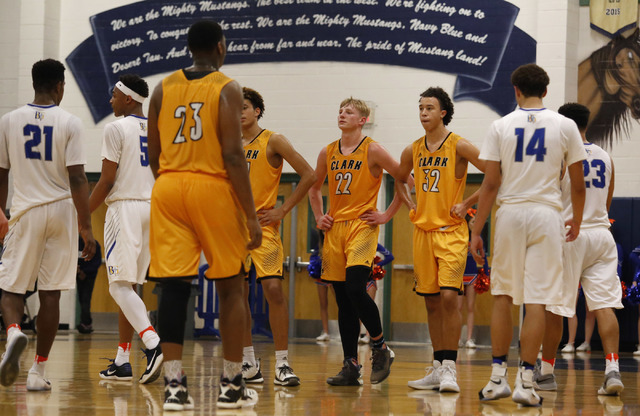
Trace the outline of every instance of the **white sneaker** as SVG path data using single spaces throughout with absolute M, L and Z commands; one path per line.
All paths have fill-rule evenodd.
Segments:
M 587 342 L 583 342 L 580 346 L 576 348 L 576 351 L 579 352 L 589 352 L 591 351 L 591 347 L 589 343 Z
M 263 383 L 264 379 L 261 372 L 260 367 L 260 359 L 258 358 L 255 363 L 243 362 L 242 369 L 242 376 L 246 383 Z
M 455 361 L 449 360 L 444 360 L 441 367 L 440 378 L 440 383 L 439 392 L 460 392 L 460 389 L 457 383 L 456 370 L 456 365 Z
M 433 361 L 433 367 L 426 367 L 426 375 L 421 379 L 408 382 L 408 386 L 414 389 L 419 390 L 439 390 L 440 386 L 440 373 L 441 363 L 437 361 Z
M 598 391 L 598 395 L 618 395 L 624 388 L 619 371 L 611 371 L 605 375 L 604 382 Z
M 28 374 L 26 385 L 27 391 L 47 391 L 51 390 L 51 385 L 50 381 L 46 379 L 46 378 L 35 371 L 31 369 Z
M 330 340 L 330 337 L 328 333 L 323 331 L 317 338 L 316 336 L 316 341 L 324 342 Z
M 511 390 L 507 378 L 507 363 L 503 362 L 502 364 L 492 363 L 492 374 L 488 383 L 479 393 L 480 399 L 481 401 L 494 400 L 511 396 Z
M 299 377 L 295 375 L 291 367 L 286 364 L 282 364 L 281 366 L 276 368 L 274 382 L 274 384 L 284 386 L 296 386 L 300 385 L 300 381 Z
M 17 378 L 20 370 L 20 357 L 28 343 L 28 336 L 20 331 L 16 331 L 10 339 L 7 339 L 6 350 L 3 354 L 0 364 L 0 384 L 4 386 L 9 386 L 13 384 Z
M 542 399 L 535 391 L 533 383 L 533 370 L 520 367 L 516 379 L 515 387 L 512 396 L 512 400 L 517 403 L 527 406 L 540 406 L 542 403 Z
M 640 356 L 640 343 L 637 347 L 637 350 L 632 354 L 635 356 Z
M 574 344 L 572 343 L 568 343 L 561 349 L 561 353 L 571 353 L 575 352 Z
M 465 348 L 470 349 L 476 349 L 477 347 L 473 339 L 468 339 L 465 344 Z

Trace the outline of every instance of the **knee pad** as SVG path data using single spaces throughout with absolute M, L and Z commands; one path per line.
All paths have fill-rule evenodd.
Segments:
M 162 342 L 176 343 L 182 345 L 184 341 L 184 332 L 186 324 L 187 308 L 191 290 L 191 283 L 186 281 L 173 280 L 159 283 L 162 289 L 158 309 L 158 321 L 157 330 Z

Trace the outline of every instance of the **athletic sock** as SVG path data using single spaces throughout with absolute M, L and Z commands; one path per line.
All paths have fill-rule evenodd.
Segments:
M 504 356 L 493 356 L 492 359 L 492 363 L 501 365 L 505 362 L 507 361 L 507 355 L 502 355 Z
M 117 354 L 114 363 L 116 366 L 120 366 L 124 364 L 125 363 L 129 362 L 130 353 L 131 351 L 131 343 L 120 343 L 118 346 Z
M 147 349 L 153 349 L 157 347 L 160 342 L 160 338 L 155 330 L 152 325 L 145 329 L 139 333 L 140 336 Z
M 288 350 L 280 350 L 275 352 L 276 358 L 276 369 L 282 366 L 283 364 L 288 366 Z
M 181 381 L 183 373 L 182 366 L 182 360 L 172 360 L 170 361 L 165 361 L 163 364 L 163 369 L 165 377 L 169 380 L 176 380 Z
M 382 349 L 385 344 L 384 336 L 382 336 L 377 340 L 373 340 L 371 341 L 373 349 Z
M 39 375 L 44 377 L 45 372 L 45 368 L 48 357 L 44 357 L 37 355 L 36 355 L 32 366 L 30 371 L 34 371 Z
M 605 374 L 607 374 L 612 371 L 618 371 L 619 373 L 619 359 L 618 354 L 614 353 L 611 353 L 605 356 L 606 360 L 605 361 L 606 363 Z
M 555 359 L 547 360 L 543 358 L 541 360 L 541 365 L 540 374 L 543 375 L 552 374 L 554 373 Z
M 253 365 L 256 365 L 256 359 L 255 355 L 254 348 L 253 346 L 243 347 L 243 362 L 245 362 L 249 363 Z
M 242 369 L 242 362 L 232 362 L 225 359 L 223 362 L 223 377 L 229 380 L 232 380 L 237 374 L 241 373 Z

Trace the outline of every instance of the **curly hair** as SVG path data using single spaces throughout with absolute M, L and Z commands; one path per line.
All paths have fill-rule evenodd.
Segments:
M 124 74 L 119 77 L 119 81 L 123 83 L 124 85 L 143 97 L 149 97 L 149 88 L 147 82 L 138 75 L 136 74 Z
M 454 112 L 454 106 L 450 97 L 442 88 L 438 87 L 430 87 L 422 93 L 420 95 L 421 98 L 426 98 L 428 97 L 435 98 L 438 100 L 441 110 L 445 110 L 447 112 L 443 118 L 443 123 L 445 126 L 449 124 L 452 119 Z
M 260 113 L 257 118 L 259 119 L 263 117 L 265 111 L 265 107 L 263 97 L 256 91 L 252 89 L 247 87 L 243 87 L 242 90 L 244 99 L 250 101 L 254 109 L 260 109 Z
M 542 98 L 546 91 L 549 83 L 550 82 L 549 77 L 545 70 L 536 64 L 526 64 L 517 68 L 511 75 L 511 83 L 520 90 L 525 97 L 537 97 Z

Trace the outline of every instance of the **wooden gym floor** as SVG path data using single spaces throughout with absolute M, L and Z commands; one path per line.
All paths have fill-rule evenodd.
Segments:
M 221 343 L 214 340 L 188 341 L 185 345 L 184 367 L 187 373 L 190 392 L 195 402 L 196 410 L 187 412 L 163 412 L 178 415 L 212 415 L 219 414 L 291 416 L 300 415 L 522 415 L 640 415 L 640 383 L 639 362 L 629 353 L 621 354 L 620 365 L 625 389 L 620 397 L 598 397 L 596 392 L 603 378 L 604 361 L 602 352 L 563 356 L 558 354 L 556 374 L 559 386 L 558 392 L 542 393 L 544 400 L 542 408 L 520 408 L 509 399 L 480 403 L 477 393 L 489 379 L 491 356 L 489 347 L 481 347 L 474 351 L 460 349 L 458 363 L 458 381 L 462 392 L 458 394 L 441 394 L 431 391 L 416 391 L 407 387 L 407 381 L 423 377 L 427 357 L 431 357 L 431 346 L 414 344 L 390 344 L 396 355 L 389 380 L 377 385 L 368 383 L 370 371 L 369 346 L 360 347 L 360 360 L 363 365 L 365 384 L 361 387 L 333 387 L 326 384 L 326 377 L 337 373 L 341 369 L 342 351 L 338 340 L 318 344 L 314 340 L 296 339 L 290 345 L 290 363 L 301 380 L 301 386 L 294 388 L 273 386 L 274 351 L 272 342 L 263 337 L 254 343 L 257 355 L 261 360 L 265 383 L 257 386 L 260 401 L 254 408 L 221 412 L 216 410 L 216 391 L 221 368 Z M 98 373 L 110 363 L 102 358 L 114 358 L 118 335 L 102 333 L 87 335 L 61 331 L 56 339 L 46 370 L 53 387 L 52 392 L 26 392 L 26 375 L 35 354 L 35 337 L 31 335 L 29 344 L 22 360 L 22 372 L 16 383 L 9 388 L 0 388 L 0 416 L 162 415 L 163 383 L 159 380 L 151 384 L 101 382 Z M 143 364 L 143 355 L 136 353 L 142 343 L 135 342 L 132 355 L 135 380 L 140 375 Z M 509 364 L 514 366 L 518 351 L 511 349 Z M 511 384 L 516 375 L 512 366 L 509 375 Z M 4 338 L 0 347 L 4 350 Z

